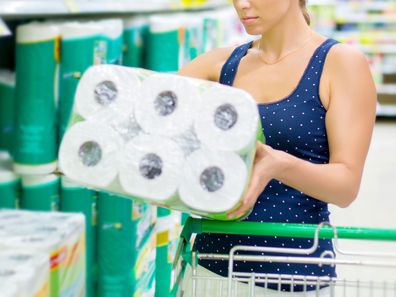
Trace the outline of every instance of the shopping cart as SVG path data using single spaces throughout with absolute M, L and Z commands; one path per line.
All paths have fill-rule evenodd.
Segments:
M 361 228 L 351 227 L 334 227 L 326 223 L 318 225 L 271 223 L 241 222 L 220 222 L 189 218 L 186 223 L 182 232 L 174 264 L 172 270 L 172 290 L 170 296 L 176 297 L 183 296 L 205 297 L 200 290 L 200 286 L 205 286 L 209 281 L 212 286 L 216 283 L 216 292 L 207 297 L 282 296 L 282 287 L 289 286 L 289 291 L 293 292 L 294 285 L 298 285 L 304 289 L 297 296 L 319 296 L 320 288 L 326 287 L 329 296 L 360 296 L 396 296 L 396 244 L 390 253 L 380 252 L 347 252 L 340 249 L 338 239 L 354 239 L 362 242 L 371 241 L 378 241 L 387 242 L 392 244 L 396 243 L 396 230 L 388 229 Z M 286 237 L 313 238 L 313 245 L 308 249 L 298 249 L 244 246 L 236 246 L 232 248 L 229 254 L 208 254 L 198 253 L 191 248 L 195 234 L 213 233 Z M 370 268 L 381 269 L 379 274 L 375 272 L 366 280 L 336 277 L 319 277 L 303 275 L 291 275 L 237 272 L 235 268 L 238 261 L 308 264 L 341 266 L 345 265 L 353 267 L 357 270 Z M 228 261 L 229 272 L 227 278 L 214 275 L 201 275 L 197 264 L 199 259 L 218 261 L 223 260 Z M 313 253 L 317 248 L 320 239 L 333 239 L 334 249 L 338 257 L 331 251 L 325 251 L 319 258 L 305 257 L 301 256 Z M 192 283 L 188 292 L 181 286 L 184 277 L 190 277 Z M 249 252 L 262 252 L 264 256 L 251 255 L 237 255 L 240 251 Z M 192 271 L 189 275 L 185 274 L 186 268 L 189 264 Z M 281 254 L 276 256 L 265 256 L 269 252 Z M 271 285 L 273 289 L 274 283 L 278 290 L 265 290 Z M 244 294 L 237 288 L 244 287 Z M 385 275 L 385 280 L 380 279 Z

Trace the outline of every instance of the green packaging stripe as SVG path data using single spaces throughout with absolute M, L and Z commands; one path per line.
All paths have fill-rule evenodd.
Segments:
M 100 58 L 97 54 L 96 46 L 99 36 L 92 35 L 87 37 L 68 39 L 63 39 L 61 43 L 61 53 L 62 51 L 60 70 L 60 86 L 59 103 L 60 139 L 61 139 L 68 125 L 70 119 L 73 106 L 75 93 L 79 80 L 85 71 L 87 69 L 92 65 Z
M 144 67 L 144 61 L 145 57 L 144 56 L 145 46 L 147 46 L 147 39 L 149 28 L 148 24 L 145 26 L 140 26 L 134 27 L 124 30 L 123 35 L 123 41 L 124 45 L 123 52 L 123 59 L 122 63 L 124 66 L 135 67 Z
M 109 64 L 117 64 L 121 65 L 122 63 L 122 55 L 123 57 L 122 51 L 123 41 L 123 37 L 121 34 L 119 38 L 113 39 L 107 37 L 103 37 L 103 39 L 107 44 L 107 48 L 106 63 Z
M 55 90 L 56 68 L 55 53 L 57 44 L 56 40 L 52 40 L 34 43 L 18 44 L 16 46 L 16 120 L 16 142 L 14 154 L 16 163 L 34 165 L 47 164 L 56 161 L 56 125 Z
M 117 275 L 127 273 L 133 269 L 134 259 L 136 259 L 137 253 L 134 245 L 136 228 L 134 228 L 136 224 L 132 222 L 132 201 L 128 199 L 118 197 L 118 196 L 105 193 L 99 193 L 98 198 L 98 270 L 99 276 Z
M 0 81 L 0 150 L 4 150 L 8 151 L 12 153 L 14 145 L 13 141 L 15 126 L 15 85 L 11 85 Z
M 99 277 L 98 282 L 98 297 L 127 297 L 132 296 L 134 290 L 132 284 L 131 286 L 130 278 L 128 274 L 116 276 L 103 276 Z
M 59 179 L 46 183 L 41 184 L 32 186 L 28 186 L 22 185 L 21 206 L 22 209 L 30 210 L 43 211 L 50 211 L 59 209 Z
M 148 39 L 147 59 L 147 63 L 146 68 L 156 71 L 163 72 L 174 72 L 178 71 L 179 67 L 179 54 L 181 49 L 179 42 L 179 31 L 173 31 L 169 32 L 156 33 L 150 32 Z
M 170 291 L 171 273 L 172 265 L 168 261 L 168 246 L 166 245 L 161 247 L 157 247 L 156 253 L 156 267 L 161 268 L 156 270 L 156 284 L 155 297 L 166 297 L 170 295 Z
M 157 217 L 165 217 L 171 214 L 171 210 L 166 208 L 158 207 L 157 208 Z
M 135 289 L 134 295 L 132 296 L 136 297 L 147 296 L 152 296 L 153 292 L 155 292 L 155 296 L 157 297 L 157 290 L 155 286 L 156 286 L 156 265 L 152 264 L 151 264 L 148 270 L 143 277 L 138 283 Z M 168 291 L 166 295 L 162 295 L 165 296 L 170 296 L 170 292 Z
M 60 210 L 64 212 L 79 212 L 85 214 L 86 224 L 86 258 L 87 262 L 86 269 L 86 297 L 95 297 L 94 284 L 94 273 L 96 262 L 95 248 L 96 238 L 96 197 L 94 191 L 80 187 L 71 188 L 62 186 L 61 193 Z
M 18 179 L 16 180 L 2 183 L 1 181 L 0 184 L 0 209 L 3 208 L 13 209 L 17 208 L 18 204 L 18 200 L 20 187 L 20 180 Z

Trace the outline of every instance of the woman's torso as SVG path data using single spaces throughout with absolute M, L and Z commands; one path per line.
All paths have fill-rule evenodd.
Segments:
M 319 164 L 326 164 L 329 160 L 329 150 L 325 122 L 326 110 L 324 106 L 328 101 L 322 101 L 326 86 L 321 87 L 323 66 L 328 52 L 336 42 L 330 39 L 323 42 L 304 59 L 294 67 L 287 74 L 283 68 L 275 72 L 275 66 L 271 71 L 258 63 L 254 51 L 248 54 L 253 44 L 249 43 L 239 47 L 234 50 L 222 68 L 219 81 L 224 84 L 230 85 L 247 90 L 256 98 L 263 128 L 268 144 L 275 149 L 282 150 L 307 161 Z M 250 221 L 317 224 L 329 221 L 329 213 L 327 204 L 287 186 L 276 180 L 272 180 L 260 196 L 252 212 L 246 220 Z M 312 247 L 313 239 L 265 237 L 228 235 L 203 234 L 197 237 L 195 246 L 199 252 L 208 253 L 228 253 L 231 247 L 239 245 L 298 248 L 299 249 Z M 240 262 L 235 268 L 239 271 L 252 272 L 331 276 L 336 275 L 333 267 L 325 266 L 297 264 L 247 263 Z M 227 262 L 200 261 L 201 265 L 220 275 L 227 275 Z M 318 249 L 312 256 L 318 257 L 322 252 L 333 249 L 330 240 L 321 240 Z M 278 86 L 282 84 L 283 77 L 284 90 Z M 301 286 L 294 289 L 301 290 Z

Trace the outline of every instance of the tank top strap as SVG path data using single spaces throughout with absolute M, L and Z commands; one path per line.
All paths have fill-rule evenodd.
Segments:
M 225 85 L 232 86 L 237 72 L 238 67 L 242 58 L 246 55 L 249 49 L 252 45 L 254 41 L 249 41 L 251 42 L 246 43 L 235 48 L 234 50 L 223 66 L 220 74 L 220 78 L 219 82 Z
M 309 94 L 318 98 L 319 92 L 319 85 L 325 62 L 327 55 L 332 47 L 339 42 L 333 39 L 327 39 L 316 49 L 309 62 L 297 88 L 299 88 L 301 92 L 303 94 L 307 92 L 313 92 Z

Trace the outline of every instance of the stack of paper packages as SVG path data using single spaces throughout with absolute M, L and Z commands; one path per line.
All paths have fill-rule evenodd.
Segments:
M 69 214 L 53 212 L 36 212 L 13 210 L 1 210 L 0 215 L 0 297 L 45 297 L 72 296 L 81 297 L 85 296 L 85 251 L 84 216 L 80 214 Z
M 249 182 L 257 141 L 264 141 L 256 103 L 249 94 L 241 90 L 216 83 L 169 74 L 162 74 L 141 69 L 110 65 L 100 65 L 89 68 L 82 77 L 77 88 L 73 112 L 59 151 L 59 165 L 61 172 L 74 181 L 89 187 L 123 195 L 127 197 L 208 218 L 227 221 L 227 214 L 240 205 Z

